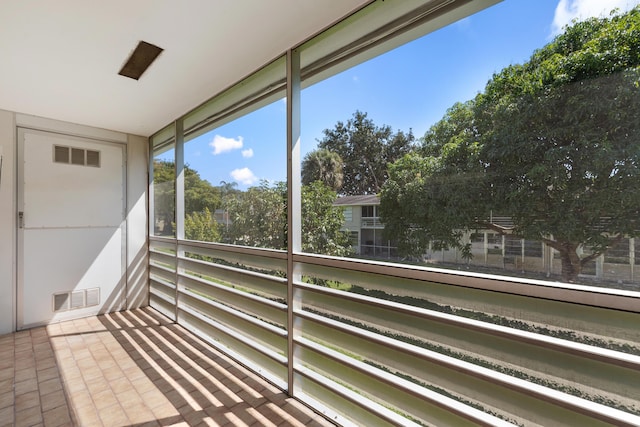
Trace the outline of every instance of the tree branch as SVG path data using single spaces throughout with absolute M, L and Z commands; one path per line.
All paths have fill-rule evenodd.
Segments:
M 581 266 L 582 266 L 591 261 L 597 258 L 605 253 L 613 246 L 619 243 L 623 238 L 623 234 L 619 234 L 614 238 L 610 239 L 607 247 L 603 250 L 597 251 L 581 259 L 580 262 Z
M 498 233 L 502 235 L 513 235 L 513 228 L 506 227 L 498 225 L 493 223 L 480 221 L 475 222 L 479 228 L 482 228 L 489 229 Z

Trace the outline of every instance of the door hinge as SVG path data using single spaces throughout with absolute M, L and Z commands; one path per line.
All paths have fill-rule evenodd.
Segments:
M 20 211 L 19 213 L 18 211 L 18 226 L 20 229 L 24 228 L 24 212 Z

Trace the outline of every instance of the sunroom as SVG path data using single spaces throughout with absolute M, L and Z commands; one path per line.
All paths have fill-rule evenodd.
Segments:
M 523 2 L 515 0 L 393 0 L 110 2 L 101 5 L 65 0 L 3 3 L 0 14 L 0 231 L 0 425 L 396 425 L 400 426 L 525 425 L 640 425 L 640 273 L 640 171 L 640 7 L 635 0 L 601 6 L 578 0 Z M 379 196 L 379 232 L 398 247 L 383 260 L 354 252 L 339 196 Z M 508 254 L 504 241 L 521 244 Z

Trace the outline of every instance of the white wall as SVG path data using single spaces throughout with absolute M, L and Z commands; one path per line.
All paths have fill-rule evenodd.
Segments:
M 15 327 L 15 314 L 14 310 L 15 292 L 15 217 L 16 213 L 15 208 L 15 151 L 15 117 L 13 113 L 0 110 L 0 153 L 2 157 L 2 169 L 0 173 L 0 334 L 11 332 Z
M 15 331 L 16 271 L 16 210 L 15 206 L 16 188 L 16 140 L 17 126 L 21 126 L 71 135 L 123 143 L 127 145 L 127 304 L 129 308 L 145 306 L 148 300 L 147 289 L 147 200 L 148 142 L 147 138 L 111 131 L 0 110 L 0 149 L 3 159 L 0 175 L 0 335 Z
M 136 308 L 148 305 L 148 273 L 147 240 L 148 226 L 147 193 L 148 185 L 147 181 L 148 171 L 148 139 L 142 137 L 129 135 L 127 146 L 127 273 L 127 309 Z

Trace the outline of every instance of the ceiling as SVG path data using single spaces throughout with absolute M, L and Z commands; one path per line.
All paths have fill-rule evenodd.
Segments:
M 370 2 L 370 0 L 113 0 L 105 1 L 68 0 L 16 0 L 0 2 L 0 109 L 35 115 L 139 135 L 148 136 L 201 103 L 342 17 Z M 165 49 L 138 81 L 117 74 L 140 39 Z

